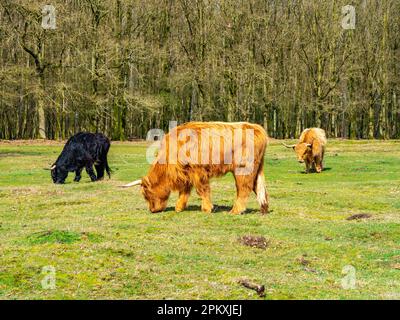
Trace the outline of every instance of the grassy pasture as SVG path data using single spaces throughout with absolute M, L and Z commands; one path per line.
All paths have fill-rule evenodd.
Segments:
M 297 163 L 293 153 L 273 140 L 267 150 L 265 173 L 270 195 L 271 214 L 260 216 L 254 194 L 250 199 L 247 215 L 233 216 L 227 213 L 236 194 L 231 175 L 212 181 L 213 203 L 218 206 L 214 214 L 206 214 L 199 211 L 200 201 L 194 191 L 186 211 L 177 214 L 173 210 L 176 194 L 171 197 L 167 213 L 150 214 L 138 188 L 121 189 L 117 186 L 144 175 L 149 167 L 145 160 L 146 147 L 144 143 L 113 143 L 109 155 L 109 164 L 114 171 L 112 179 L 92 184 L 84 171 L 81 183 L 74 183 L 71 173 L 65 185 L 53 185 L 49 172 L 42 169 L 55 160 L 62 148 L 62 143 L 18 142 L 0 142 L 0 299 L 99 299 L 103 298 L 142 299 L 260 299 L 256 293 L 236 283 L 242 278 L 266 286 L 266 299 L 400 299 L 400 141 L 350 141 L 336 140 L 329 143 L 325 162 L 326 170 L 320 174 L 303 174 L 304 167 Z M 268 241 L 266 250 L 245 246 L 237 240 L 244 235 L 264 236 Z M 56 273 L 56 289 L 42 289 L 43 266 L 54 266 Z M 347 264 L 355 268 L 356 283 L 353 289 L 342 288 L 343 269 Z M 370 218 L 350 221 L 345 218 L 355 214 L 370 214 Z

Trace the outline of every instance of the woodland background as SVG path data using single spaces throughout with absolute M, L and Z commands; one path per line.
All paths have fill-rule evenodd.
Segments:
M 33 138 L 64 139 L 79 131 L 100 131 L 116 140 L 143 138 L 150 128 L 168 129 L 168 120 L 177 120 L 179 124 L 190 120 L 249 121 L 262 124 L 271 136 L 277 138 L 296 137 L 306 127 L 319 126 L 325 129 L 329 137 L 358 138 L 400 138 L 400 0 L 332 1 L 212 0 L 71 0 L 46 2 L 34 0 L 0 0 L 0 139 L 22 139 Z M 42 6 L 51 3 L 56 9 L 56 30 L 42 29 Z M 357 9 L 355 30 L 342 29 L 342 6 L 351 4 Z

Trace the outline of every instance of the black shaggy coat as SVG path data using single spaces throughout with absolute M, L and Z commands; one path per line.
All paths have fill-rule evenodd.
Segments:
M 110 169 L 107 160 L 107 156 L 110 146 L 110 142 L 107 137 L 100 133 L 85 133 L 81 132 L 73 136 L 68 140 L 56 162 L 52 166 L 51 171 L 51 175 L 54 183 L 63 183 L 67 177 L 69 172 L 75 172 L 75 177 L 74 181 L 80 181 L 82 168 L 85 168 L 92 181 L 101 180 L 104 176 L 104 172 L 105 170 L 110 178 Z M 97 175 L 94 173 L 93 166 L 95 166 Z

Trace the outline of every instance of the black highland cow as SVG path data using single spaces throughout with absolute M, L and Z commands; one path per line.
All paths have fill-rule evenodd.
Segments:
M 107 137 L 100 133 L 85 133 L 81 132 L 71 137 L 67 142 L 58 158 L 51 168 L 51 175 L 54 183 L 61 184 L 64 182 L 67 177 L 69 172 L 75 172 L 75 176 L 74 181 L 79 182 L 81 178 L 81 172 L 83 168 L 85 168 L 92 181 L 101 180 L 104 176 L 104 172 L 105 170 L 110 178 L 110 169 L 107 160 L 107 156 L 110 146 L 110 142 Z M 93 166 L 95 166 L 97 175 L 94 173 Z

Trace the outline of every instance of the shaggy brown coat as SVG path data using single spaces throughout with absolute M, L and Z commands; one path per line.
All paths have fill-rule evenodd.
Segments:
M 323 162 L 327 141 L 324 129 L 316 128 L 308 128 L 303 131 L 301 135 L 297 144 L 290 146 L 286 145 L 284 146 L 293 148 L 296 153 L 297 158 L 300 163 L 305 163 L 306 167 L 306 173 L 313 171 L 320 173 L 323 169 Z
M 213 206 L 210 197 L 210 178 L 222 176 L 229 172 L 233 173 L 236 182 L 237 196 L 235 203 L 230 213 L 239 214 L 245 211 L 248 197 L 253 190 L 256 194 L 263 214 L 268 212 L 268 195 L 265 185 L 263 169 L 264 155 L 268 140 L 265 130 L 259 125 L 244 122 L 236 123 L 212 122 L 190 122 L 174 128 L 163 138 L 159 152 L 149 171 L 148 175 L 142 178 L 140 182 L 143 196 L 148 201 L 150 212 L 157 212 L 165 210 L 171 191 L 179 191 L 179 198 L 175 207 L 176 212 L 180 212 L 186 208 L 191 189 L 194 187 L 202 200 L 201 209 L 205 212 L 212 212 Z M 184 135 L 182 140 L 180 134 L 189 130 L 197 137 L 193 138 Z M 253 137 L 247 137 L 247 129 L 254 133 Z M 239 172 L 242 168 L 251 168 L 247 173 Z M 241 136 L 239 140 L 233 137 L 239 132 Z M 234 155 L 239 152 L 243 155 L 240 159 Z M 224 161 L 231 155 L 232 162 Z M 177 141 L 176 148 L 172 147 L 174 141 Z M 209 132 L 209 135 L 201 136 L 205 132 Z M 254 142 L 254 150 L 250 147 Z M 133 186 L 136 182 L 126 185 Z M 176 163 L 170 159 L 177 159 Z

